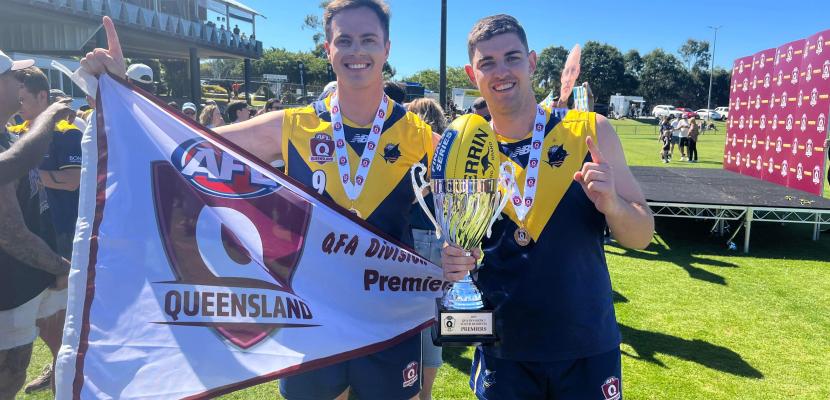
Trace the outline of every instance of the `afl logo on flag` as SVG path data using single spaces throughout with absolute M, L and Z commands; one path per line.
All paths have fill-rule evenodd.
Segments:
M 193 187 L 204 193 L 225 198 L 249 198 L 263 196 L 275 191 L 279 186 L 276 182 L 266 177 L 238 160 L 230 154 L 215 147 L 204 139 L 199 138 L 189 140 L 181 144 L 172 154 L 171 163 Z

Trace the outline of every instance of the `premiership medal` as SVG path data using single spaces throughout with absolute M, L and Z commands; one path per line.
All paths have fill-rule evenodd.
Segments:
M 388 97 L 384 94 L 381 99 L 371 128 L 368 135 L 368 140 L 360 158 L 360 162 L 358 166 L 354 180 L 352 180 L 351 171 L 341 114 L 339 104 L 339 98 L 335 92 L 331 100 L 331 117 L 333 136 L 335 143 L 335 152 L 338 159 L 346 161 L 338 163 L 339 172 L 342 177 L 342 184 L 345 192 L 351 203 L 349 211 L 362 219 L 362 216 L 354 204 L 366 183 L 371 166 L 379 143 L 388 104 Z
M 537 105 L 537 112 L 535 120 L 526 170 L 526 176 L 524 188 L 524 193 L 521 192 L 511 163 L 506 163 L 502 167 L 501 174 L 505 188 L 512 192 L 512 202 L 517 217 L 519 221 L 518 226 L 514 233 L 514 240 L 518 245 L 523 247 L 529 245 L 532 241 L 529 231 L 525 227 L 525 220 L 535 200 L 536 190 L 538 183 L 538 175 L 544 132 L 546 114 L 543 108 Z M 510 166 L 510 172 L 506 169 Z

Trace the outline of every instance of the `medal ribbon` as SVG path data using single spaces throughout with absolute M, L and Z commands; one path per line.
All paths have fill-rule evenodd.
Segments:
M 367 144 L 360 156 L 360 162 L 355 175 L 354 182 L 352 181 L 350 164 L 347 150 L 341 113 L 337 93 L 332 96 L 331 105 L 331 117 L 337 162 L 344 190 L 348 198 L 353 202 L 358 198 L 364 187 L 375 155 L 382 131 L 388 105 L 388 97 L 384 94 L 380 101 L 373 124 L 369 132 Z
M 538 184 L 538 179 L 539 165 L 541 161 L 542 144 L 544 137 L 545 120 L 546 116 L 545 111 L 541 106 L 537 105 L 537 112 L 531 141 L 524 188 L 524 194 L 520 190 L 512 163 L 503 163 L 501 169 L 501 173 L 504 187 L 512 193 L 511 202 L 515 210 L 517 218 L 522 223 L 532 207 L 535 197 Z

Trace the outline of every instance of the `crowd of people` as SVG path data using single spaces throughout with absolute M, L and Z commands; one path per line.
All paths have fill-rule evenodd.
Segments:
M 692 163 L 698 162 L 698 157 L 697 144 L 703 123 L 698 121 L 697 118 L 677 117 L 671 115 L 658 118 L 658 124 L 660 133 L 658 138 L 661 146 L 660 156 L 663 163 L 667 163 L 671 162 L 675 147 L 679 147 L 681 156 L 679 161 L 684 161 Z
M 525 31 L 515 18 L 503 14 L 483 18 L 474 25 L 468 37 L 468 76 L 482 93 L 471 109 L 488 120 L 499 141 L 498 162 L 513 162 L 518 178 L 528 176 L 518 189 L 525 198 L 509 206 L 480 249 L 460 249 L 435 239 L 434 227 L 414 204 L 414 192 L 395 187 L 411 187 L 409 174 L 397 175 L 387 161 L 372 164 L 380 172 L 365 184 L 366 190 L 380 192 L 384 200 L 379 206 L 361 197 L 332 196 L 346 184 L 337 179 L 314 183 L 308 171 L 324 170 L 324 176 L 340 176 L 336 163 L 318 164 L 299 158 L 285 160 L 283 150 L 309 145 L 309 138 L 323 131 L 336 135 L 334 120 L 350 127 L 346 141 L 357 151 L 367 151 L 360 141 L 378 115 L 380 92 L 388 96 L 390 113 L 399 117 L 383 129 L 405 139 L 396 144 L 407 159 L 428 163 L 448 121 L 445 111 L 435 100 L 419 99 L 406 103 L 402 86 L 382 79 L 382 68 L 390 52 L 388 6 L 380 0 L 333 0 L 324 7 L 325 51 L 338 79 L 315 104 L 290 109 L 273 100 L 257 111 L 244 102 L 230 102 L 223 112 L 215 102 L 170 104 L 195 122 L 210 128 L 252 155 L 272 164 L 281 161 L 286 175 L 345 206 L 369 224 L 408 245 L 444 269 L 444 279 L 455 282 L 472 271 L 485 298 L 494 309 L 501 340 L 494 346 L 478 346 L 470 373 L 470 387 L 480 399 L 545 398 L 619 398 L 622 388 L 620 341 L 602 239 L 607 227 L 622 247 L 643 248 L 651 241 L 654 221 L 640 189 L 627 166 L 617 134 L 604 117 L 583 111 L 551 111 L 536 104 L 531 81 L 537 54 L 529 49 Z M 34 341 L 39 334 L 55 357 L 60 346 L 79 193 L 82 126 L 92 124 L 93 110 L 69 110 L 62 95 L 49 90 L 48 79 L 28 60 L 13 61 L 0 52 L 0 118 L 11 122 L 0 133 L 0 268 L 0 400 L 14 398 L 24 383 Z M 280 392 L 288 399 L 346 399 L 351 391 L 362 399 L 428 399 L 441 361 L 441 348 L 432 344 L 428 333 L 403 340 L 381 351 L 281 379 Z M 103 17 L 110 48 L 87 53 L 80 63 L 85 72 L 96 76 L 106 72 L 124 78 L 152 94 L 153 70 L 142 64 L 126 65 L 112 20 Z M 676 129 L 683 158 L 697 159 L 688 122 Z M 48 388 L 53 381 L 52 365 L 45 365 L 42 374 L 24 390 Z M 415 360 L 420 369 L 417 381 L 401 386 L 401 373 Z M 362 156 L 349 154 L 348 162 L 355 166 Z

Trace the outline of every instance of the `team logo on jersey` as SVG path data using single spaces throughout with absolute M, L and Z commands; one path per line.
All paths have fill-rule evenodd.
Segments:
M 403 373 L 403 387 L 411 387 L 418 381 L 419 371 L 419 363 L 415 361 L 412 361 L 404 368 Z
M 809 104 L 813 107 L 816 106 L 818 98 L 818 92 L 817 88 L 813 88 L 810 95 L 810 100 Z
M 387 144 L 384 148 L 384 152 L 383 156 L 384 160 L 388 163 L 395 163 L 401 156 L 401 152 L 399 148 L 399 144 Z
M 620 382 L 618 378 L 614 376 L 610 376 L 612 377 L 607 378 L 601 386 L 602 393 L 605 400 L 619 400 L 621 397 L 621 391 Z
M 319 133 L 310 139 L 310 153 L 309 162 L 316 162 L 321 165 L 333 161 L 334 147 L 335 144 L 329 135 L 323 133 Z
M 172 278 L 168 281 L 151 283 L 163 298 L 164 321 L 156 321 L 171 327 L 186 326 L 188 330 L 207 329 L 215 331 L 218 337 L 239 348 L 247 349 L 264 340 L 276 329 L 317 326 L 312 310 L 292 289 L 292 279 L 303 248 L 305 235 L 310 221 L 311 205 L 278 189 L 278 184 L 255 174 L 247 165 L 201 139 L 194 139 L 183 144 L 174 151 L 172 162 L 156 161 L 151 168 L 154 203 L 160 238 L 170 266 Z
M 226 198 L 252 198 L 266 195 L 276 190 L 279 186 L 276 182 L 265 177 L 256 170 L 241 162 L 230 154 L 219 149 L 203 139 L 192 139 L 181 144 L 173 153 L 171 159 L 172 164 L 180 171 L 182 176 L 195 188 L 204 193 L 215 196 Z
M 565 149 L 563 145 L 552 145 L 548 150 L 547 155 L 548 159 L 546 162 L 549 166 L 556 167 L 561 167 L 569 154 Z

